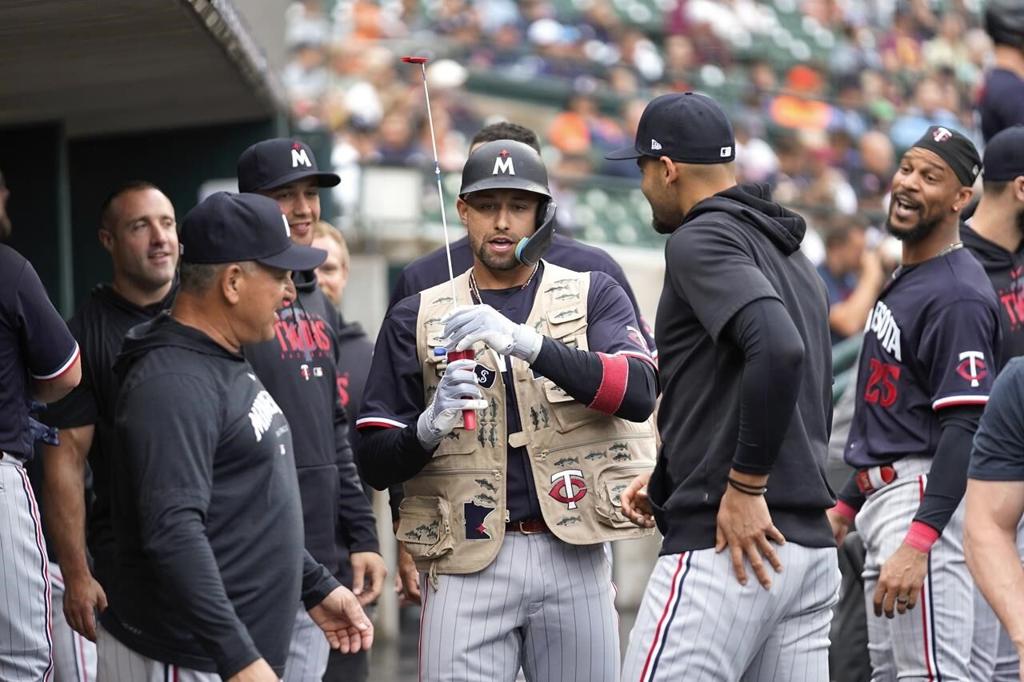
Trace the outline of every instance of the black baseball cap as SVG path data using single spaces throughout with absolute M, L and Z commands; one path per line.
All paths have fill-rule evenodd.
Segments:
M 676 162 L 698 164 L 716 164 L 732 162 L 735 158 L 735 140 L 731 123 L 717 103 L 708 96 L 692 92 L 664 94 L 648 103 L 639 121 L 634 145 L 611 152 L 604 157 L 610 160 L 636 159 L 645 156 L 656 158 L 666 156 Z
M 297 245 L 290 239 L 290 228 L 276 201 L 260 194 L 218 192 L 209 196 L 187 213 L 182 224 L 179 237 L 182 262 L 197 264 L 216 264 L 251 261 L 283 270 L 302 271 L 312 270 L 324 262 L 328 253 L 320 249 Z
M 985 148 L 984 155 L 984 180 L 992 182 L 999 182 L 1010 181 L 1020 176 L 1024 176 L 1024 125 L 1017 125 L 1005 129 L 990 138 Z
M 332 187 L 340 184 L 340 178 L 336 173 L 319 170 L 315 156 L 309 146 L 303 142 L 288 138 L 275 138 L 256 143 L 245 150 L 238 159 L 237 168 L 239 192 L 257 192 L 271 190 L 303 178 L 315 178 L 319 187 Z

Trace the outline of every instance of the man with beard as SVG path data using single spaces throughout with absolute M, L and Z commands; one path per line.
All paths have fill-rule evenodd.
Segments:
M 531 146 L 512 140 L 486 142 L 469 154 L 456 207 L 468 233 L 473 265 L 457 277 L 405 298 L 390 310 L 378 337 L 360 417 L 359 463 L 365 480 L 378 489 L 404 482 L 397 535 L 420 569 L 422 602 L 420 679 L 426 682 L 445 680 L 513 680 L 521 667 L 530 681 L 618 681 L 619 645 L 607 541 L 645 535 L 618 512 L 617 496 L 636 474 L 653 466 L 655 442 L 651 417 L 657 390 L 657 373 L 626 294 L 605 272 L 579 273 L 540 260 L 552 236 L 555 211 L 542 158 Z M 464 410 L 477 410 L 475 427 L 465 425 Z M 469 351 L 469 358 L 448 357 L 447 353 Z
M 839 584 L 837 556 L 825 512 L 834 503 L 824 477 L 831 402 L 831 347 L 825 286 L 811 262 L 798 250 L 806 228 L 803 218 L 772 202 L 766 187 L 736 185 L 734 136 L 730 122 L 714 100 L 693 92 L 658 96 L 644 109 L 633 146 L 608 156 L 613 159 L 635 159 L 642 172 L 641 188 L 653 210 L 655 230 L 667 235 L 665 281 L 656 324 L 663 392 L 658 419 L 662 446 L 653 475 L 640 475 L 621 496 L 624 513 L 639 526 L 658 525 L 664 536 L 661 555 L 649 581 L 625 657 L 623 680 L 826 680 L 827 676 L 827 635 Z
M 96 286 L 68 325 L 80 344 L 83 357 L 83 379 L 77 388 L 41 416 L 46 423 L 59 429 L 60 444 L 43 447 L 44 485 L 42 499 L 48 544 L 60 565 L 51 561 L 54 607 L 54 653 L 58 681 L 95 678 L 96 612 L 107 607 L 104 586 L 109 584 L 114 553 L 110 513 L 109 468 L 117 465 L 113 448 L 114 410 L 118 384 L 112 368 L 127 330 L 151 319 L 169 305 L 179 252 L 174 206 L 162 191 L 147 181 L 133 181 L 116 188 L 102 204 L 98 239 L 111 256 L 113 282 Z M 92 477 L 91 495 L 94 499 L 87 514 L 85 484 L 87 465 Z
M 964 493 L 971 441 L 994 380 L 999 348 L 999 311 L 992 287 L 982 267 L 959 240 L 959 214 L 969 200 L 982 163 L 972 143 L 965 136 L 941 126 L 932 126 L 903 156 L 893 179 L 887 229 L 903 242 L 902 263 L 880 295 L 869 318 L 857 376 L 855 412 L 845 452 L 846 462 L 856 469 L 829 515 L 837 541 L 841 541 L 855 518 L 865 545 L 864 586 L 875 616 L 868 621 L 869 654 L 875 678 L 969 680 L 975 591 L 964 560 L 962 497 Z
M 964 245 L 984 267 L 1000 303 L 1000 327 L 1002 334 L 1001 350 L 996 369 L 1001 369 L 1010 358 L 1024 355 L 1024 124 L 1003 130 L 989 141 L 984 154 L 983 194 L 972 217 L 960 226 L 960 235 Z

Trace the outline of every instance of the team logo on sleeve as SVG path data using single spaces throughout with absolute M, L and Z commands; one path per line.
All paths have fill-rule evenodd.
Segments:
M 550 497 L 561 503 L 566 504 L 568 509 L 577 509 L 577 503 L 585 497 L 587 493 L 586 483 L 581 470 L 575 469 L 569 469 L 553 474 L 550 481 L 554 484 L 549 493 Z
M 984 353 L 977 351 L 964 351 L 959 354 L 959 363 L 956 369 L 958 374 L 964 379 L 970 382 L 971 388 L 976 388 L 980 386 L 980 381 L 986 377 L 988 373 L 986 364 L 984 360 Z

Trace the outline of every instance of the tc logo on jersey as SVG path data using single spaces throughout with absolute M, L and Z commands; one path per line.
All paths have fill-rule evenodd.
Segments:
M 984 379 L 987 375 L 987 367 L 985 362 L 983 353 L 978 351 L 963 351 L 959 355 L 960 362 L 956 368 L 959 375 L 966 380 L 970 381 L 971 387 L 976 388 L 980 386 L 980 380 Z
M 500 173 L 511 175 L 516 175 L 512 158 L 510 152 L 506 149 L 502 149 L 495 159 L 492 175 L 497 175 Z
M 308 168 L 312 168 L 312 164 L 307 153 L 306 149 L 302 147 L 299 143 L 294 143 L 292 146 L 291 153 L 292 167 L 295 168 L 301 165 Z
M 582 471 L 575 469 L 571 469 L 555 473 L 551 477 L 551 481 L 554 485 L 548 494 L 559 503 L 567 504 L 570 510 L 578 508 L 576 503 L 584 498 L 587 493 L 587 489 Z
M 939 127 L 934 131 L 933 135 L 933 139 L 937 142 L 943 142 L 949 139 L 953 136 L 951 132 L 946 128 L 944 127 Z

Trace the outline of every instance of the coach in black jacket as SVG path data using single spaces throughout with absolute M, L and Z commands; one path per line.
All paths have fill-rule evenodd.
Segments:
M 298 599 L 332 644 L 346 652 L 370 646 L 373 630 L 353 594 L 341 585 L 302 546 L 302 513 L 288 421 L 241 353 L 242 346 L 273 337 L 276 310 L 295 296 L 288 270 L 306 270 L 322 260 L 322 252 L 291 244 L 277 204 L 261 196 L 217 193 L 186 215 L 181 231 L 182 259 L 180 290 L 171 312 L 130 330 L 115 368 L 122 382 L 115 413 L 115 433 L 122 464 L 111 471 L 112 511 L 118 561 L 108 588 L 109 608 L 104 612 L 97 638 L 100 679 L 178 679 L 179 675 L 204 682 L 243 674 L 245 680 L 277 680 L 283 674 Z

